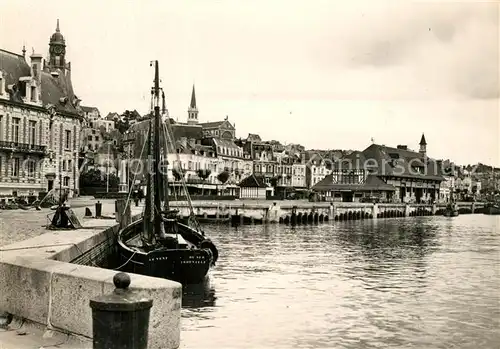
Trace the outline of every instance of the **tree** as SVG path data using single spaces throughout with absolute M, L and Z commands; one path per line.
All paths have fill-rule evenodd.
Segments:
M 98 191 L 105 191 L 108 186 L 110 191 L 117 191 L 119 186 L 120 181 L 118 176 L 112 173 L 108 175 L 104 174 L 98 169 L 88 169 L 90 170 L 81 173 L 79 180 L 81 193 L 86 194 L 84 193 L 92 194 Z
M 127 110 L 121 114 L 121 118 L 115 121 L 115 128 L 122 134 L 123 134 L 129 129 L 130 125 L 130 121 L 135 120 L 139 120 L 141 117 L 139 113 L 135 110 L 131 111 Z
M 275 188 L 277 187 L 278 182 L 282 177 L 281 175 L 277 175 L 273 177 L 270 180 L 271 185 Z
M 120 180 L 118 176 L 112 173 L 110 173 L 109 176 L 107 176 L 105 173 L 103 181 L 104 182 L 104 186 L 109 186 L 110 191 L 113 190 L 118 189 Z M 105 177 L 109 177 L 108 178 L 108 181 L 107 178 Z
M 80 188 L 90 188 L 97 187 L 101 186 L 102 181 L 102 177 L 101 172 L 99 169 L 89 169 L 89 170 L 81 173 L 79 178 L 80 184 Z
M 230 172 L 226 171 L 224 171 L 218 174 L 217 178 L 219 182 L 221 182 L 223 185 L 229 180 L 230 176 Z M 217 191 L 218 193 L 218 190 Z
M 219 173 L 217 177 L 218 180 L 223 184 L 224 184 L 229 180 L 230 174 L 228 171 L 224 171 L 220 173 Z
M 211 170 L 209 169 L 199 169 L 198 171 L 197 169 L 197 174 L 199 178 L 201 178 L 204 183 L 209 176 L 210 176 L 211 172 Z M 202 185 L 202 196 L 204 193 L 204 188 Z

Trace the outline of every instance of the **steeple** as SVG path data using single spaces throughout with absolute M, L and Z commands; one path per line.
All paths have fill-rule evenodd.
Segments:
M 194 83 L 193 85 L 191 99 L 190 105 L 188 109 L 188 119 L 187 123 L 190 124 L 198 124 L 198 110 L 196 105 L 195 88 Z
M 194 108 L 195 110 L 196 106 L 196 102 L 195 91 L 195 87 L 193 83 L 192 94 L 191 99 L 190 108 Z
M 426 153 L 426 144 L 427 146 L 426 140 L 424 134 L 422 134 L 422 136 L 419 145 L 420 143 L 420 149 L 419 151 L 420 153 L 425 155 Z

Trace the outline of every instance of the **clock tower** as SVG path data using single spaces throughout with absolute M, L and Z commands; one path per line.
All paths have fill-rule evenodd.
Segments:
M 65 57 L 66 49 L 65 40 L 63 36 L 60 32 L 59 23 L 59 18 L 57 21 L 56 32 L 51 36 L 49 44 L 49 64 L 50 68 L 55 69 L 59 69 L 64 70 L 66 67 L 65 61 Z

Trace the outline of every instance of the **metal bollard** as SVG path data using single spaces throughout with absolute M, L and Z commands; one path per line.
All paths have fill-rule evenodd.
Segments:
M 101 204 L 99 200 L 95 205 L 96 213 L 96 217 L 101 217 L 102 213 L 102 202 Z
M 93 349 L 147 349 L 148 341 L 149 317 L 153 301 L 138 295 L 128 289 L 131 281 L 128 274 L 121 272 L 114 276 L 113 281 L 116 288 L 112 294 L 106 295 L 102 295 L 90 300 L 90 306 L 92 309 L 93 331 Z

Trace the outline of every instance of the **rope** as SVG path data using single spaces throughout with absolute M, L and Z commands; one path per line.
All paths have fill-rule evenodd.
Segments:
M 125 263 L 118 267 L 112 270 L 119 270 L 125 266 L 130 262 L 137 252 L 138 251 L 134 251 L 134 253 L 132 255 Z
M 129 190 L 128 196 L 127 199 L 126 204 L 122 212 L 122 216 L 124 215 L 126 208 L 129 205 L 131 193 L 132 193 L 133 185 Z M 145 148 L 145 146 L 147 142 L 145 141 L 143 144 L 143 146 L 140 153 L 139 158 L 142 159 L 142 155 Z M 137 175 L 137 171 L 134 171 L 133 183 L 135 183 L 135 180 Z M 149 126 L 148 128 L 148 135 L 149 133 Z M 147 138 L 146 139 L 147 141 Z
M 186 197 L 188 202 L 190 213 L 190 218 L 194 224 L 193 224 L 198 231 L 201 231 L 201 227 L 195 216 L 192 203 L 184 178 L 182 175 L 181 179 L 181 183 L 185 193 L 186 193 Z M 174 143 L 173 140 L 173 136 L 170 131 L 166 123 L 164 123 L 163 127 L 166 131 L 165 133 L 168 138 L 168 141 L 166 138 L 166 144 L 172 144 L 173 149 L 173 153 L 176 154 L 177 161 L 180 163 L 180 158 L 179 154 L 175 151 L 175 147 L 173 147 Z M 167 151 L 168 153 L 168 148 Z M 188 222 L 190 221 L 189 219 Z

